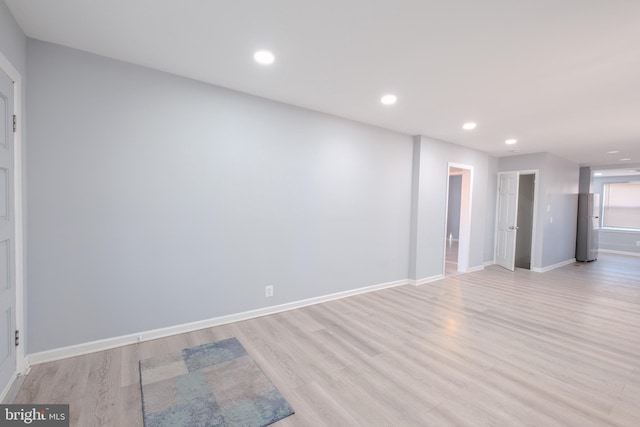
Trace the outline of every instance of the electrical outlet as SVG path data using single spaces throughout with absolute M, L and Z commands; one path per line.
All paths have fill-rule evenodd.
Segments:
M 640 247 L 640 240 L 638 241 L 636 241 L 636 246 L 639 247 Z
M 274 287 L 271 285 L 265 287 L 265 297 L 273 297 Z

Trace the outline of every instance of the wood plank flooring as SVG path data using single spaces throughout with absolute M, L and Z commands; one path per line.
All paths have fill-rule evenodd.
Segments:
M 445 247 L 445 271 L 444 276 L 450 276 L 460 274 L 458 271 L 458 264 L 459 242 L 456 240 L 447 240 Z
M 274 315 L 34 366 L 16 396 L 15 403 L 70 403 L 72 426 L 142 426 L 142 418 L 137 364 L 140 359 L 234 336 L 236 336 L 294 408 L 296 414 L 275 424 L 281 426 L 640 426 L 640 258 L 604 255 L 594 263 L 571 265 L 542 274 L 519 269 L 514 274 L 498 267 L 463 275 L 457 275 L 419 287 L 403 286 L 338 300 Z

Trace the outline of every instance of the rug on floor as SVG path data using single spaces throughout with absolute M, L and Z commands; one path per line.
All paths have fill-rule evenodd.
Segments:
M 269 425 L 294 413 L 292 408 L 236 338 L 232 338 L 185 349 L 179 352 L 139 361 L 142 398 L 142 408 L 145 427 L 178 426 L 200 427 L 227 426 L 264 426 Z

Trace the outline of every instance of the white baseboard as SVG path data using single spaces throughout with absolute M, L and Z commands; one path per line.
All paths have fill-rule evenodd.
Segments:
M 477 271 L 481 271 L 485 269 L 485 265 L 483 264 L 484 265 L 476 266 L 472 267 L 467 270 L 466 273 L 477 272 Z
M 640 257 L 640 252 L 621 251 L 617 250 L 603 249 L 599 249 L 598 252 L 601 253 L 605 253 L 621 255 L 632 256 Z
M 414 286 L 418 286 L 434 282 L 445 278 L 445 274 L 440 274 L 429 277 L 415 280 L 410 279 L 406 283 Z M 481 265 L 479 266 L 475 266 L 470 268 L 466 271 L 462 272 L 458 272 L 458 274 L 464 274 L 484 270 L 486 265 Z
M 444 279 L 444 274 L 439 274 L 441 275 L 437 275 L 421 279 L 414 280 L 410 278 L 407 282 L 411 285 L 417 286 L 433 282 L 439 280 Z
M 535 267 L 531 268 L 531 271 L 542 273 L 550 271 L 554 269 L 562 267 L 576 262 L 576 258 L 572 258 L 552 265 L 541 268 L 537 268 Z
M 408 279 L 399 280 L 321 296 L 284 304 L 234 314 L 163 328 L 116 337 L 30 354 L 26 355 L 27 370 L 31 365 L 48 362 L 114 348 L 183 333 L 245 320 L 282 312 L 347 297 L 379 290 L 409 284 Z
M 483 265 L 485 268 L 492 265 L 495 265 L 495 260 L 491 260 L 491 261 L 484 262 Z

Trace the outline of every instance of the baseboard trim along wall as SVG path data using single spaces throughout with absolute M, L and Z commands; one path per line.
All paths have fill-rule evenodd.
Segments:
M 384 289 L 413 283 L 407 279 L 399 280 L 326 295 L 288 303 L 204 320 L 116 337 L 30 354 L 26 355 L 26 369 L 33 365 L 115 348 L 121 346 L 152 340 L 169 336 L 222 325 L 278 313 L 316 304 Z M 428 283 L 421 280 L 419 284 Z
M 562 267 L 566 265 L 572 264 L 576 262 L 576 261 L 577 260 L 574 258 L 567 260 L 548 266 L 541 268 L 531 268 L 531 271 L 542 273 L 550 271 L 554 269 Z
M 64 347 L 26 355 L 24 373 L 30 370 L 31 365 L 39 364 L 82 355 L 174 335 L 246 320 L 300 308 L 329 301 L 394 287 L 405 285 L 419 286 L 441 280 L 446 277 L 442 274 L 416 280 L 410 279 L 399 280 L 350 290 L 264 308 L 187 323 L 159 329 L 151 330 Z M 543 268 L 531 268 L 536 272 L 545 272 L 576 262 L 575 258 Z M 470 268 L 466 273 L 483 270 L 486 266 L 495 264 L 491 261 L 481 265 Z M 636 253 L 606 250 L 599 250 L 603 252 L 639 256 L 640 254 Z
M 623 255 L 640 257 L 640 252 L 621 251 L 617 250 L 603 249 L 599 249 L 598 252 L 601 253 L 606 253 L 619 255 Z
M 415 280 L 410 279 L 406 282 L 411 285 L 418 286 L 434 282 L 445 278 L 445 274 L 440 274 L 429 277 Z M 485 269 L 485 264 L 477 266 L 471 267 L 466 271 L 460 273 L 464 274 L 480 271 Z M 492 261 L 489 265 L 494 263 Z
M 444 279 L 444 274 L 439 274 L 441 275 L 437 275 L 426 278 L 420 279 L 415 280 L 411 279 L 408 280 L 408 284 L 412 285 L 417 286 L 433 282 L 439 280 Z

